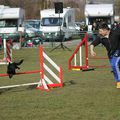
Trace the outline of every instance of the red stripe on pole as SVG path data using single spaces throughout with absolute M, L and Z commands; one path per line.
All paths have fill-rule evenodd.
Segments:
M 40 70 L 33 70 L 31 71 L 19 72 L 14 75 L 28 74 L 41 73 Z M 8 74 L 0 74 L 0 77 L 4 77 L 9 75 Z
M 41 75 L 40 76 L 41 86 L 37 86 L 38 89 L 39 87 L 44 89 L 43 81 L 44 79 L 44 72 L 43 59 L 43 50 L 42 46 L 39 47 L 39 51 L 40 63 L 40 67 Z
M 8 62 L 12 61 L 10 60 L 12 59 L 10 53 L 11 55 L 11 48 L 10 50 L 11 44 L 7 43 L 6 46 L 7 51 L 6 49 L 7 52 L 7 56 L 6 61 Z
M 71 66 L 72 69 L 87 69 L 89 67 L 87 66 Z
M 89 65 L 89 67 L 100 68 L 110 68 L 111 66 L 104 65 L 98 66 L 93 65 Z
M 40 56 L 39 54 L 40 58 L 40 67 L 41 75 L 41 79 L 44 79 L 44 70 L 43 61 L 44 63 L 43 56 L 43 49 L 41 45 L 39 48 L 39 52 Z
M 62 79 L 62 67 L 60 67 L 59 77 L 60 79 L 60 87 L 62 87 L 62 82 L 63 84 Z
M 85 36 L 84 40 L 85 38 L 85 66 L 88 66 L 88 34 L 86 32 Z
M 10 53 L 10 45 L 8 44 L 6 44 L 7 51 Z
M 108 59 L 106 60 L 110 59 L 106 57 L 90 57 L 90 59 L 99 59 L 97 60 L 101 59 L 99 60 L 104 59 Z

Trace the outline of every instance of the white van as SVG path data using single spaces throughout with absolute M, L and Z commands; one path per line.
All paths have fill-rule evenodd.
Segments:
M 5 35 L 14 34 L 18 34 L 18 27 L 23 24 L 24 19 L 25 15 L 25 13 L 24 9 L 20 8 L 11 8 L 8 6 L 0 5 L 0 34 L 7 34 Z
M 74 9 L 70 8 L 63 8 L 63 13 L 55 13 L 55 9 L 49 9 L 41 10 L 40 15 L 41 13 L 41 21 L 40 30 L 43 34 L 43 36 L 45 39 L 46 40 L 50 39 L 59 40 L 63 38 L 60 38 L 64 36 L 64 39 L 68 39 L 72 37 L 72 36 L 75 31 L 75 16 Z

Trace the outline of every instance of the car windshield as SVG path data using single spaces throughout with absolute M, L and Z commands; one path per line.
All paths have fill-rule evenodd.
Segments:
M 40 25 L 40 20 L 37 21 L 36 19 L 36 21 L 32 20 L 28 20 L 30 21 L 25 21 L 25 24 L 28 24 L 34 28 L 39 29 Z
M 26 29 L 31 28 L 33 28 L 30 24 L 26 23 L 25 26 Z
M 42 24 L 40 25 L 45 26 L 58 26 L 62 25 L 62 18 L 58 19 L 60 18 L 55 18 L 51 17 L 53 18 L 43 18 L 42 20 Z
M 4 20 L 0 20 L 0 27 L 17 27 L 17 20 L 15 19 L 8 19 Z

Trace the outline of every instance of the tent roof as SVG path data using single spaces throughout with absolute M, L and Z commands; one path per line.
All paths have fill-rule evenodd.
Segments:
M 114 12 L 113 4 L 86 4 L 85 9 L 85 16 L 99 16 L 97 17 L 102 16 L 113 16 Z

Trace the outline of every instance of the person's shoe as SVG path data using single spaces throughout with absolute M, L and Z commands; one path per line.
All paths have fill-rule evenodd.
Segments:
M 117 82 L 117 88 L 120 89 L 120 82 Z

